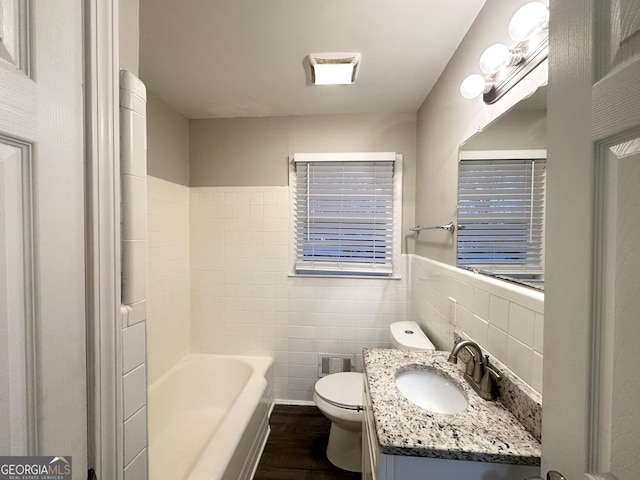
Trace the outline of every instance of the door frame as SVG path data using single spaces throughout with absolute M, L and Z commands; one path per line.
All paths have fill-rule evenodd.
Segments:
M 124 435 L 122 389 L 121 320 L 120 208 L 119 79 L 118 1 L 84 0 L 85 141 L 86 145 L 86 207 L 87 324 L 88 463 L 100 479 L 122 480 L 124 471 L 123 446 Z

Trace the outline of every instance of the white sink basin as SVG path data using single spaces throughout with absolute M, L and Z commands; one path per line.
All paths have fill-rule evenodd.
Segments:
M 446 378 L 434 372 L 426 370 L 407 370 L 398 374 L 395 381 L 401 393 L 411 402 L 425 409 L 435 413 L 450 414 L 454 414 L 459 413 L 465 410 L 467 406 L 467 400 L 462 390 Z

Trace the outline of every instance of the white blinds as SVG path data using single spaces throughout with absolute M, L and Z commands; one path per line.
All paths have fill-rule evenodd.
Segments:
M 458 223 L 460 227 L 457 239 L 458 265 L 501 274 L 521 273 L 531 275 L 543 275 L 545 188 L 545 159 L 488 160 L 461 160 L 459 168 L 459 182 Z
M 295 228 L 296 250 L 295 269 L 297 273 L 314 273 L 384 275 L 392 275 L 394 207 L 394 163 L 387 154 L 386 160 L 370 161 L 307 161 L 295 159 Z

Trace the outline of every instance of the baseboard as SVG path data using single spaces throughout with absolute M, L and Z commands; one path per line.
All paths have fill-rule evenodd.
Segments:
M 312 401 L 296 400 L 276 399 L 274 403 L 278 405 L 302 406 L 316 406 L 315 402 Z

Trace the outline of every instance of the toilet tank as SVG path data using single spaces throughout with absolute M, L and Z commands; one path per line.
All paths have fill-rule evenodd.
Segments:
M 433 344 L 420 328 L 416 322 L 412 321 L 393 322 L 390 326 L 391 343 L 393 348 L 398 349 L 404 349 L 424 351 L 435 351 L 436 349 Z

